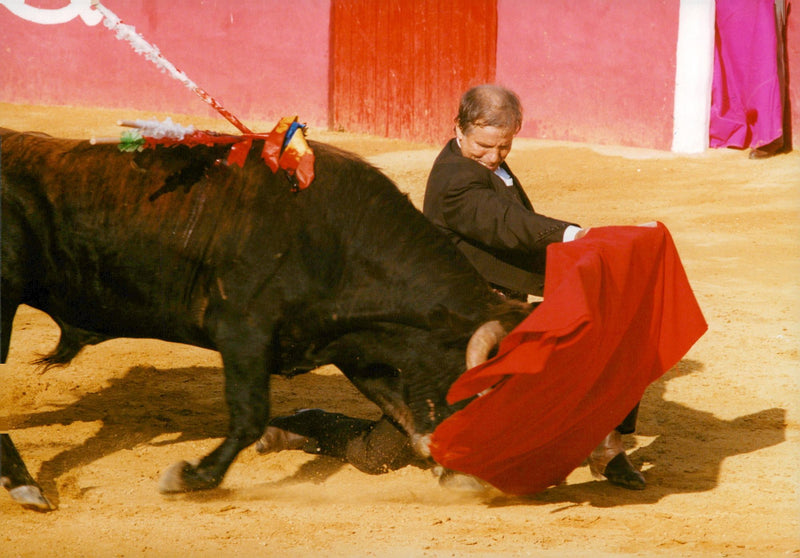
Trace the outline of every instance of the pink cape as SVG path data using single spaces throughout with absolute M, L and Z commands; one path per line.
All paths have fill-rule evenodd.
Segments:
M 532 494 L 564 480 L 590 453 L 606 435 L 616 427 L 641 398 L 646 387 L 680 360 L 707 328 L 667 228 L 660 223 L 653 227 L 595 227 L 581 240 L 548 246 L 544 301 L 504 339 L 496 357 L 464 373 L 451 388 L 447 398 L 452 404 L 493 388 L 441 423 L 433 433 L 431 447 L 434 460 L 448 468 L 474 475 L 511 494 Z
M 714 69 L 710 118 L 710 147 L 756 148 L 770 143 L 783 135 L 783 113 L 778 65 L 777 33 L 774 0 L 716 0 L 716 31 L 714 57 Z

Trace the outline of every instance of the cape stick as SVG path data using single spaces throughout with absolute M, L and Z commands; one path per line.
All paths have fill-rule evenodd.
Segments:
M 137 32 L 133 26 L 125 24 L 112 12 L 97 0 L 93 0 L 92 7 L 104 17 L 103 24 L 109 29 L 115 31 L 116 38 L 126 40 L 137 53 L 144 56 L 162 70 L 168 73 L 198 95 L 204 101 L 211 106 L 239 130 L 247 135 L 253 133 L 209 94 L 195 83 L 182 71 L 178 69 L 164 57 L 156 46 L 149 43 Z

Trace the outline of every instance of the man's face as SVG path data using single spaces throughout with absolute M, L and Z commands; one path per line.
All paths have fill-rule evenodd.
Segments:
M 460 144 L 462 155 L 478 162 L 492 171 L 496 170 L 510 152 L 515 132 L 509 129 L 491 126 L 473 127 L 466 134 L 456 125 L 456 134 Z

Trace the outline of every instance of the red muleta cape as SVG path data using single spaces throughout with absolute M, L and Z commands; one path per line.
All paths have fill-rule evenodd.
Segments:
M 544 301 L 502 341 L 497 357 L 465 372 L 452 386 L 447 397 L 451 404 L 495 387 L 440 424 L 432 435 L 431 453 L 436 461 L 446 467 L 476 476 L 510 494 L 533 494 L 564 480 L 640 400 L 646 387 L 678 362 L 708 328 L 692 291 L 669 232 L 662 223 L 653 226 L 592 228 L 583 239 L 548 246 Z

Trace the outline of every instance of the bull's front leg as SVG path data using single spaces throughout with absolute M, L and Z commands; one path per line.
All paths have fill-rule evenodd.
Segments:
M 21 457 L 15 447 L 9 435 L 5 433 L 0 433 L 0 485 L 8 489 L 9 493 L 13 500 L 26 507 L 40 511 L 48 511 L 55 508 L 43 494 L 40 488 L 28 471 Z
M 251 342 L 249 338 L 241 337 L 233 350 L 221 350 L 226 378 L 225 393 L 230 415 L 229 431 L 225 440 L 213 451 L 200 461 L 192 463 L 184 461 L 178 462 L 165 471 L 160 480 L 159 489 L 161 493 L 177 493 L 215 488 L 220 484 L 227 470 L 240 451 L 255 442 L 265 430 L 269 416 L 269 388 L 270 372 L 267 364 L 271 359 L 271 351 L 266 349 L 258 354 L 247 354 L 249 349 L 242 349 L 246 344 Z M 263 346 L 265 344 L 253 342 L 248 347 Z

